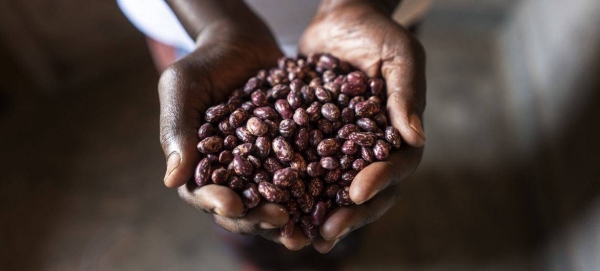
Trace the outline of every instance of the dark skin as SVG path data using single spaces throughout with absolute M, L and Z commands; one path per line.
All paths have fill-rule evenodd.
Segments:
M 282 54 L 268 28 L 242 1 L 205 1 L 169 0 L 169 4 L 192 37 L 196 37 L 197 47 L 195 51 L 170 66 L 162 75 L 159 84 L 159 93 L 161 108 L 161 143 L 167 159 L 167 171 L 164 181 L 167 187 L 176 188 L 184 201 L 198 209 L 212 214 L 217 224 L 234 233 L 258 235 L 279 243 L 292 250 L 298 250 L 311 244 L 321 253 L 329 252 L 336 243 L 352 231 L 376 220 L 398 201 L 400 193 L 398 183 L 412 174 L 420 162 L 425 142 L 421 121 L 425 105 L 424 51 L 419 42 L 402 27 L 389 18 L 397 1 L 325 0 L 300 41 L 300 52 L 305 55 L 312 52 L 330 53 L 346 61 L 371 76 L 382 76 L 386 81 L 388 92 L 387 108 L 391 123 L 402 134 L 403 144 L 400 149 L 392 153 L 388 161 L 372 163 L 357 175 L 350 188 L 350 197 L 357 205 L 333 210 L 320 228 L 321 238 L 311 241 L 306 238 L 298 227 L 291 238 L 280 237 L 279 228 L 287 222 L 289 216 L 282 205 L 265 202 L 245 215 L 241 198 L 229 188 L 217 185 L 207 185 L 200 188 L 189 182 L 200 157 L 195 148 L 198 142 L 197 131 L 202 122 L 203 114 L 209 106 L 224 101 L 233 90 L 241 86 L 259 70 L 276 66 L 276 61 Z

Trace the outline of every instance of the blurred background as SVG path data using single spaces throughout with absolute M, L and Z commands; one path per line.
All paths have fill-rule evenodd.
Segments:
M 563 1 L 556 0 L 434 1 L 418 32 L 427 52 L 428 104 L 426 112 L 427 145 L 424 159 L 416 174 L 401 184 L 404 192 L 399 203 L 368 229 L 366 245 L 349 263 L 348 270 L 600 270 L 600 90 L 600 2 L 593 0 Z M 35 0 L 19 1 L 0 1 L 0 236 L 0 270 L 239 270 L 239 266 L 212 232 L 210 217 L 188 206 L 162 184 L 165 166 L 158 140 L 157 74 L 144 38 L 122 14 L 114 1 Z

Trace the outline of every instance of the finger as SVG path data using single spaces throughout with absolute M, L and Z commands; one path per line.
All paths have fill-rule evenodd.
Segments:
M 359 228 L 376 220 L 380 217 L 397 202 L 398 196 L 398 186 L 393 186 L 383 191 L 376 196 L 370 201 L 364 204 L 347 207 L 337 208 L 331 212 L 324 223 L 320 228 L 320 233 L 324 240 L 330 241 L 338 239 Z
M 313 247 L 319 252 L 323 254 L 325 254 L 332 250 L 335 246 L 344 236 L 341 237 L 330 241 L 324 240 L 324 239 L 320 237 L 316 238 L 313 242 Z
M 206 91 L 199 91 L 205 84 L 197 83 L 203 76 L 197 74 L 193 77 L 190 73 L 197 73 L 198 69 L 187 64 L 187 57 L 170 66 L 162 73 L 159 83 L 160 117 L 160 137 L 161 145 L 167 161 L 167 168 L 164 179 L 165 186 L 172 188 L 178 187 L 186 183 L 193 175 L 194 170 L 199 160 L 199 154 L 196 148 L 198 141 L 197 131 L 201 122 L 201 114 L 206 108 L 205 102 L 211 100 Z
M 403 144 L 400 149 L 391 153 L 389 159 L 385 161 L 373 163 L 366 167 L 357 174 L 351 184 L 349 192 L 351 200 L 357 204 L 361 204 L 371 199 L 380 191 L 382 191 L 388 187 L 396 184 L 400 181 L 412 175 L 419 165 L 423 152 L 423 148 L 413 148 Z
M 253 235 L 263 233 L 269 230 L 281 228 L 286 223 L 289 218 L 289 214 L 284 207 L 278 204 L 270 203 L 263 203 L 250 211 L 246 216 L 238 218 L 232 218 L 219 215 L 214 215 L 216 223 L 228 231 L 238 234 L 249 234 Z
M 198 209 L 207 212 L 217 214 L 224 217 L 237 218 L 244 215 L 245 209 L 241 199 L 234 191 L 227 187 L 211 184 L 199 187 L 192 182 L 191 182 L 178 188 L 179 195 L 184 201 Z
M 426 140 L 422 124 L 422 114 L 425 108 L 426 98 L 425 67 L 425 53 L 419 42 L 412 38 L 407 38 L 405 44 L 396 49 L 392 48 L 387 51 L 390 56 L 384 58 L 381 71 L 387 85 L 387 108 L 390 118 L 391 123 L 400 133 L 405 142 L 411 146 L 416 147 L 422 147 Z
M 275 231 L 270 231 L 266 233 L 262 234 L 263 237 L 269 240 L 279 243 L 283 245 L 288 249 L 293 251 L 297 251 L 311 244 L 313 242 L 305 236 L 300 226 L 296 225 L 294 229 L 293 233 L 291 237 L 286 237 L 282 236 L 279 230 Z

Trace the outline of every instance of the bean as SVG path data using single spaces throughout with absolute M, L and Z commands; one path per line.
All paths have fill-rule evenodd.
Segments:
M 328 157 L 322 157 L 320 161 L 321 166 L 326 169 L 331 170 L 336 169 L 339 165 L 339 161 L 335 158 L 330 156 Z
M 370 146 L 374 145 L 376 139 L 374 135 L 366 132 L 354 132 L 350 134 L 348 139 L 354 142 L 359 145 L 364 146 Z
M 290 162 L 293 157 L 294 152 L 291 145 L 282 137 L 278 137 L 273 140 L 272 144 L 273 150 L 276 156 L 280 161 L 285 162 Z
M 252 135 L 257 136 L 262 136 L 268 133 L 269 129 L 268 125 L 260 119 L 256 117 L 252 117 L 247 121 L 246 126 L 246 128 Z
M 327 213 L 327 208 L 324 202 L 320 201 L 315 204 L 315 205 L 310 215 L 311 221 L 311 223 L 315 226 L 319 226 L 324 222 L 326 213 Z
M 231 114 L 229 118 L 229 122 L 232 127 L 237 128 L 241 126 L 247 119 L 248 118 L 248 114 L 247 111 L 242 108 L 238 108 Z
M 308 185 L 308 192 L 312 197 L 316 197 L 320 196 L 323 190 L 323 182 L 318 178 L 315 178 L 311 179 Z
M 290 218 L 286 223 L 285 225 L 280 228 L 280 232 L 281 236 L 288 238 L 292 237 L 295 225 L 295 224 L 292 218 Z
M 221 104 L 208 108 L 205 114 L 205 120 L 208 122 L 215 123 L 221 121 L 229 112 L 227 106 L 224 104 Z
M 312 196 L 311 197 L 308 193 L 304 193 L 304 194 L 297 198 L 298 205 L 300 209 L 303 213 L 309 213 L 312 209 L 314 204 L 314 200 Z
M 293 118 L 294 122 L 300 126 L 305 126 L 309 124 L 309 116 L 305 109 L 301 108 L 297 108 L 293 116 Z
M 256 136 L 252 135 L 248 130 L 247 128 L 242 126 L 243 127 L 238 127 L 235 131 L 237 137 L 245 143 L 252 143 L 256 140 Z
M 277 112 L 278 112 L 283 119 L 291 119 L 294 113 L 294 111 L 290 105 L 287 101 L 283 99 L 280 99 L 275 102 L 275 108 Z
M 238 145 L 237 139 L 238 138 L 232 135 L 228 135 L 223 139 L 224 149 L 229 150 L 233 150 L 234 147 Z
M 215 130 L 213 126 L 209 123 L 204 123 L 200 128 L 198 132 L 198 136 L 200 139 L 201 140 L 213 135 Z
M 346 82 L 348 83 L 344 83 L 341 87 L 341 93 L 342 93 L 349 96 L 355 96 L 364 95 L 366 91 L 366 85 L 362 83 L 354 83 Z
M 325 103 L 321 108 L 321 113 L 323 117 L 332 122 L 337 121 L 340 117 L 341 113 L 339 109 L 335 104 L 331 103 Z
M 301 229 L 302 229 L 305 236 L 310 240 L 312 240 L 316 238 L 318 233 L 318 228 L 314 226 L 311 222 L 311 220 L 308 216 L 304 216 L 300 219 L 300 223 Z
M 198 164 L 195 171 L 195 176 L 194 174 L 196 184 L 200 187 L 204 186 L 210 182 L 210 179 L 211 165 L 207 158 L 203 158 Z
M 258 190 L 264 199 L 268 201 L 273 203 L 277 203 L 281 202 L 283 195 L 283 190 L 282 190 L 273 184 L 268 182 L 260 182 L 258 185 Z
M 336 140 L 334 139 L 325 139 L 320 142 L 317 147 L 317 153 L 321 156 L 331 156 L 339 152 L 340 146 Z
M 267 104 L 267 99 L 266 95 L 263 91 L 259 90 L 255 91 L 254 91 L 251 96 L 251 100 L 254 105 L 258 107 L 266 106 Z
M 260 194 L 256 185 L 257 184 L 249 183 L 243 191 L 242 190 L 241 197 L 243 202 L 246 208 L 249 209 L 255 208 L 259 204 L 260 200 Z
M 254 147 L 252 143 L 244 143 L 235 147 L 232 152 L 233 155 L 239 155 L 245 157 L 247 157 L 254 149 Z
M 376 158 L 376 159 L 381 161 L 385 160 L 389 157 L 391 148 L 390 144 L 382 140 L 378 140 L 373 148 L 373 152 Z
M 271 141 L 269 137 L 265 136 L 261 136 L 256 139 L 255 144 L 255 152 L 258 157 L 262 159 L 264 159 L 270 155 L 271 151 Z
M 401 136 L 399 132 L 394 127 L 390 126 L 388 126 L 385 131 L 385 137 L 386 141 L 392 145 L 395 149 L 398 149 L 401 145 Z
M 228 181 L 227 186 L 231 189 L 235 191 L 239 191 L 243 189 L 244 187 L 244 181 L 238 176 L 231 176 Z
M 199 142 L 198 146 L 197 147 L 200 152 L 205 154 L 210 153 L 215 153 L 221 151 L 223 147 L 223 140 L 221 137 L 217 136 L 212 136 L 206 138 Z
M 249 176 L 252 174 L 253 168 L 252 164 L 247 160 L 241 156 L 239 155 L 235 155 L 233 161 L 233 168 L 234 172 L 238 175 L 245 176 Z
M 341 189 L 340 189 L 336 195 L 336 204 L 339 206 L 349 206 L 355 203 L 350 199 L 349 191 L 349 187 L 347 186 Z
M 360 171 L 366 167 L 369 163 L 363 159 L 359 158 L 354 161 L 352 165 L 352 168 L 357 171 Z

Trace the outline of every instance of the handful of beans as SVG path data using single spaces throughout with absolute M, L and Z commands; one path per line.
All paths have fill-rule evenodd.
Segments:
M 318 226 L 323 223 L 328 212 L 339 206 L 349 206 L 354 204 L 349 195 L 349 188 L 355 176 L 370 163 L 386 160 L 393 148 L 399 148 L 401 144 L 400 133 L 389 124 L 385 109 L 386 95 L 384 81 L 380 78 L 368 78 L 363 72 L 354 70 L 349 64 L 328 54 L 313 54 L 305 57 L 279 59 L 277 68 L 259 71 L 255 77 L 250 78 L 242 89 L 235 90 L 227 102 L 209 108 L 205 114 L 205 122 L 198 131 L 200 141 L 197 147 L 203 157 L 197 166 L 194 178 L 198 186 L 213 184 L 226 186 L 238 192 L 247 210 L 254 208 L 262 201 L 283 204 L 291 217 L 281 229 L 281 236 L 290 237 L 297 223 L 308 238 L 313 239 L 318 235 Z

